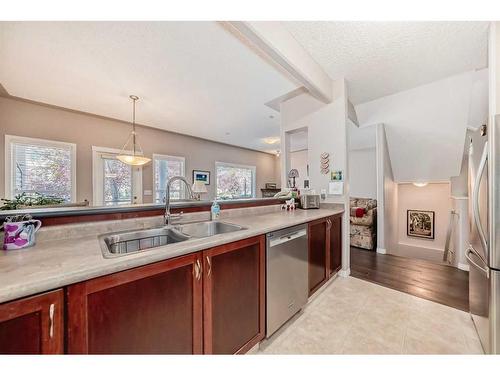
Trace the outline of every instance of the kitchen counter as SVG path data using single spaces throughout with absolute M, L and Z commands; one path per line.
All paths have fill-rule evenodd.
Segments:
M 249 214 L 220 220 L 243 226 L 245 230 L 222 234 L 200 239 L 193 239 L 111 259 L 103 257 L 97 235 L 92 235 L 76 238 L 41 241 L 33 247 L 21 250 L 0 251 L 0 303 L 58 288 L 85 280 L 144 265 L 155 262 L 172 258 L 281 229 L 337 214 L 342 213 L 344 209 L 336 208 L 324 208 L 315 210 L 278 211 L 255 215 Z

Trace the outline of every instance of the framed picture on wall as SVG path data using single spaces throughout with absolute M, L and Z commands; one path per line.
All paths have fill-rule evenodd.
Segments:
M 407 236 L 414 237 L 430 239 L 434 239 L 435 212 L 433 211 L 411 210 L 407 210 Z
M 210 185 L 210 173 L 209 171 L 193 170 L 193 183 L 196 181 L 201 181 L 205 183 L 205 185 Z

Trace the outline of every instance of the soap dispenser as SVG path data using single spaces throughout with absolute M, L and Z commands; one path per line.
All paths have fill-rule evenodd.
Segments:
M 211 207 L 211 220 L 218 220 L 220 216 L 220 207 L 218 203 L 214 199 L 214 201 Z

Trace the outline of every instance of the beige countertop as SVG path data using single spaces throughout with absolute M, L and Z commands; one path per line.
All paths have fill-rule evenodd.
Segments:
M 343 209 L 333 208 L 324 208 L 316 210 L 277 211 L 261 214 L 250 214 L 220 220 L 244 226 L 245 230 L 198 239 L 193 239 L 111 259 L 103 257 L 97 235 L 86 235 L 82 237 L 65 239 L 64 236 L 56 236 L 63 239 L 47 240 L 41 241 L 33 247 L 27 249 L 6 251 L 0 251 L 0 303 L 66 286 L 77 282 L 155 262 L 187 254 L 220 245 L 296 225 L 343 212 Z

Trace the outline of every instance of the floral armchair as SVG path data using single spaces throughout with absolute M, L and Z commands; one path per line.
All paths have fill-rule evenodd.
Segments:
M 377 218 L 377 202 L 375 199 L 365 198 L 358 198 L 350 197 L 350 238 L 351 246 L 359 247 L 365 249 L 374 250 L 376 246 Z

